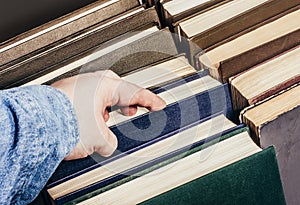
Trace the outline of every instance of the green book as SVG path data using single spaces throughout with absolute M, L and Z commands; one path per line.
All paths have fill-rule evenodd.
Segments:
M 72 201 L 66 204 L 116 204 L 120 203 L 129 204 L 234 204 L 285 204 L 285 200 L 283 192 L 275 154 L 273 146 L 262 151 L 249 137 L 247 126 L 232 131 L 226 134 L 212 140 L 208 140 L 203 144 L 153 166 L 107 186 Z
M 162 204 L 220 204 L 285 204 L 285 200 L 278 170 L 274 147 L 270 147 L 268 148 L 237 162 L 183 185 L 143 202 L 140 204 L 149 205 L 153 204 L 157 205 Z

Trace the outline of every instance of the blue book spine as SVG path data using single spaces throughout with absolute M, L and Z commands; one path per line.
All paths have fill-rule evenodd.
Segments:
M 129 121 L 127 121 L 111 127 L 112 132 L 117 136 L 119 142 L 116 154 L 122 153 L 139 146 L 140 145 L 161 136 L 166 135 L 190 124 L 192 124 L 200 120 L 221 112 L 230 119 L 232 118 L 232 110 L 231 99 L 229 93 L 228 84 L 222 84 L 222 85 L 176 102 L 167 106 L 164 110 L 145 114 Z
M 110 162 L 114 160 L 143 148 L 144 147 L 154 143 L 159 140 L 169 137 L 202 121 L 216 114 L 223 114 L 230 118 L 233 116 L 231 101 L 228 84 L 224 84 L 179 101 L 169 105 L 163 111 L 148 113 L 143 115 L 111 127 L 111 129 L 118 138 L 119 143 L 116 151 L 110 158 L 106 159 L 99 163 L 86 168 L 87 166 L 79 171 L 55 182 L 48 185 L 48 189 L 70 179 Z M 56 204 L 60 204 L 75 197 L 78 197 L 78 192 L 77 194 L 63 197 L 63 198 L 56 200 Z M 86 192 L 84 191 L 79 193 L 81 195 Z M 105 185 L 104 181 L 102 185 Z

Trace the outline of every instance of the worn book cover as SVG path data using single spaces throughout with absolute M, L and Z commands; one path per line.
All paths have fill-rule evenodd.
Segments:
M 54 43 L 57 41 L 75 34 L 89 27 L 104 21 L 117 15 L 125 12 L 135 7 L 139 6 L 138 0 L 106 0 L 102 1 L 97 1 L 84 7 L 67 14 L 54 20 L 44 24 L 10 39 L 0 44 L 0 66 L 20 58 L 25 59 L 27 55 L 44 47 Z M 60 11 L 51 11 L 54 13 Z
M 180 30 L 179 33 L 183 37 L 182 40 L 183 43 L 190 46 L 185 46 L 183 47 L 190 56 L 193 67 L 196 63 L 194 58 L 196 54 L 216 44 L 241 32 L 285 11 L 299 5 L 299 1 L 297 0 L 286 1 L 276 0 L 270 0 L 272 1 L 267 1 L 256 6 L 243 12 L 240 12 L 235 15 L 230 15 L 230 18 L 224 17 L 218 15 L 218 9 L 213 13 L 205 21 L 209 22 L 209 19 L 219 19 L 226 18 L 215 26 L 208 26 L 211 24 L 208 24 L 207 28 L 200 32 L 195 29 L 199 28 L 189 23 L 193 17 L 196 18 L 196 16 L 192 16 L 190 19 L 182 20 L 179 24 L 178 29 Z M 187 28 L 194 30 L 191 35 L 187 33 Z M 231 1 L 216 8 L 217 9 L 227 4 L 231 4 L 233 2 Z M 212 12 L 215 10 L 213 9 L 208 12 Z M 198 14 L 201 15 L 202 13 Z
M 262 148 L 268 147 L 270 144 L 275 146 L 276 153 L 278 160 L 279 170 L 281 175 L 283 187 L 286 198 L 287 204 L 298 204 L 300 201 L 300 189 L 299 185 L 300 177 L 299 170 L 300 166 L 299 159 L 299 134 L 300 128 L 299 124 L 300 120 L 299 116 L 300 112 L 300 89 L 299 85 L 295 85 L 282 92 L 266 100 L 249 107 L 244 110 L 241 115 L 241 120 L 247 124 L 248 124 L 252 132 L 253 138 L 256 138 Z
M 221 42 L 195 55 L 195 57 L 198 62 L 197 67 L 208 69 L 213 77 L 223 82 L 228 82 L 229 78 L 275 56 L 288 50 L 298 45 L 299 45 L 300 31 L 300 27 L 298 22 L 294 22 L 286 23 L 285 19 L 292 18 L 296 19 L 299 12 L 299 6 L 297 6 L 263 22 L 252 27 L 239 34 L 235 35 L 231 38 Z M 221 58 L 218 62 L 214 62 L 210 65 L 207 58 L 218 50 L 227 48 L 229 45 L 236 48 L 235 49 L 230 56 Z M 259 37 L 254 36 L 263 31 L 269 36 L 266 41 Z M 282 27 L 282 31 L 278 31 L 278 27 L 281 23 L 289 25 L 284 29 Z M 242 40 L 249 47 L 237 45 L 235 44 L 241 44 Z M 237 51 L 238 46 L 242 48 Z M 275 30 L 279 32 L 274 32 Z M 262 40 L 257 40 L 259 38 Z
M 154 205 L 163 204 L 209 204 L 279 204 L 285 204 L 285 197 L 283 193 L 275 152 L 273 147 L 269 147 L 264 150 L 239 161 L 187 183 L 155 197 L 147 200 L 141 204 L 145 205 L 156 204 Z

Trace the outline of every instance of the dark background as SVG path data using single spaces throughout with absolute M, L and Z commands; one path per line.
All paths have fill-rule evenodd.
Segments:
M 31 29 L 56 18 L 96 1 L 97 0 L 5 0 L 1 0 L 0 7 L 0 43 L 13 37 L 21 33 Z

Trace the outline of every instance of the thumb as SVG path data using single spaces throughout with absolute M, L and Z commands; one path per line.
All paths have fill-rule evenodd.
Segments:
M 83 135 L 81 135 L 78 143 L 74 149 L 63 159 L 65 160 L 71 160 L 78 159 L 86 157 L 94 152 L 96 152 L 105 157 L 107 157 L 113 154 L 113 153 L 116 149 L 118 145 L 118 142 L 116 137 L 112 131 L 107 127 L 102 117 L 100 117 L 97 121 L 97 122 L 99 126 L 97 130 L 99 131 L 96 131 L 93 126 L 91 127 L 85 126 L 84 128 L 88 130 L 83 132 Z M 90 125 L 94 123 L 89 123 Z
M 94 151 L 105 157 L 107 157 L 113 154 L 113 153 L 116 149 L 118 145 L 118 141 L 116 136 L 115 135 L 107 126 L 103 118 L 101 117 L 97 119 L 100 130 L 100 136 L 98 136 L 98 139 L 94 145 Z

